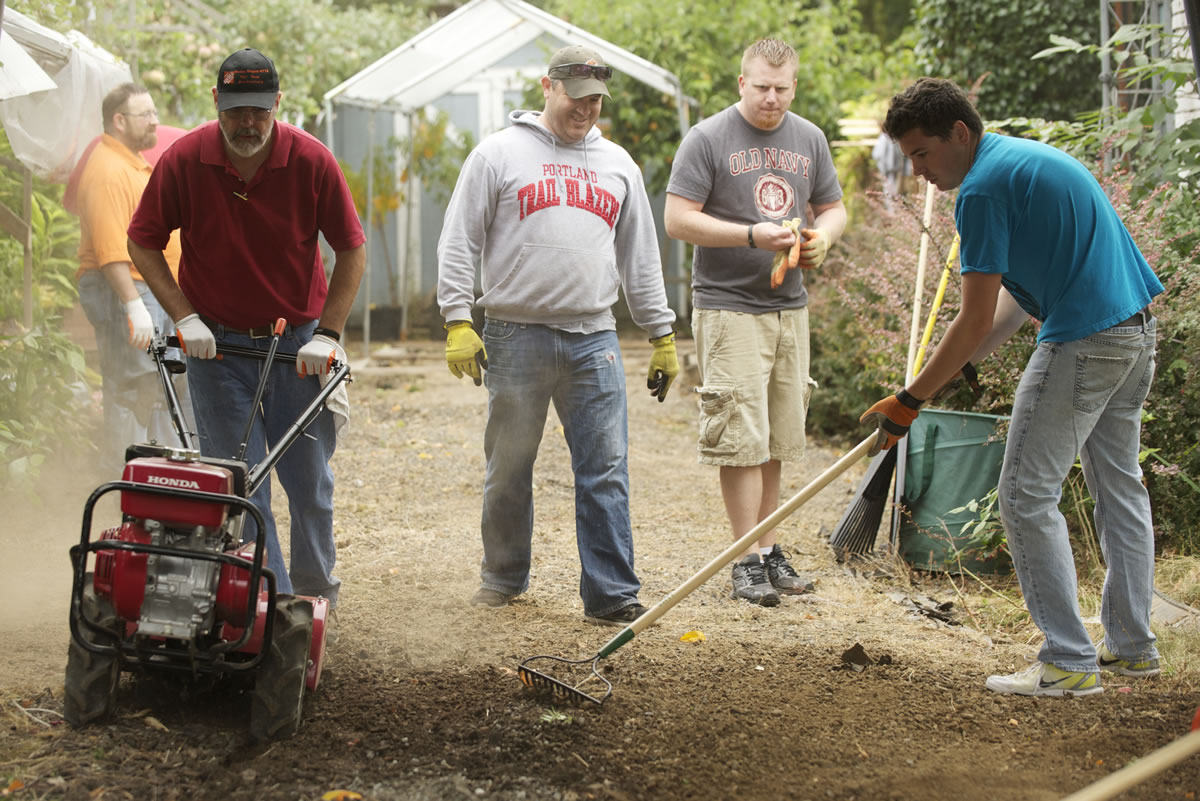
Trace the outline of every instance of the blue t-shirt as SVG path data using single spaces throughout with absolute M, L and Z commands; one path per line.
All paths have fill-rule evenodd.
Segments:
M 1077 340 L 1118 324 L 1146 306 L 1163 289 L 1095 178 L 1079 161 L 1055 148 L 1035 141 L 989 133 L 983 135 L 971 166 L 960 187 L 955 204 L 955 222 L 961 237 L 960 254 L 962 272 L 1001 273 L 1003 284 L 1026 312 L 1043 322 L 1038 341 L 1063 342 Z

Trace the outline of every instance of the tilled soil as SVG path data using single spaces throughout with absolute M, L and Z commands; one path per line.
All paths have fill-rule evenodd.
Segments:
M 60 477 L 50 502 L 21 505 L 0 539 L 17 579 L 0 588 L 9 617 L 0 626 L 0 793 L 27 799 L 314 799 L 339 788 L 373 799 L 804 799 L 927 801 L 1060 799 L 1185 733 L 1200 699 L 1188 665 L 1151 680 L 1105 679 L 1106 693 L 1078 700 L 998 697 L 982 688 L 987 674 L 1021 669 L 1037 643 L 980 630 L 971 611 L 986 590 L 916 573 L 885 560 L 850 568 L 836 563 L 825 543 L 863 473 L 859 464 L 783 523 L 778 537 L 797 567 L 817 580 L 817 592 L 766 610 L 730 600 L 727 568 L 599 665 L 615 689 L 603 705 L 569 706 L 526 689 L 515 677 L 520 661 L 542 653 L 576 660 L 594 656 L 617 631 L 582 621 L 569 454 L 552 411 L 535 474 L 537 513 L 531 590 L 504 610 L 477 610 L 464 603 L 477 584 L 485 390 L 448 375 L 437 343 L 407 343 L 356 374 L 351 427 L 335 456 L 341 605 L 320 688 L 306 700 L 303 726 L 290 740 L 255 746 L 247 735 L 248 695 L 231 683 L 125 676 L 114 718 L 76 731 L 61 722 L 69 570 L 66 549 L 78 536 L 79 509 L 99 478 L 79 469 Z M 643 603 L 654 604 L 720 552 L 729 541 L 715 470 L 695 463 L 695 397 L 681 381 L 661 405 L 644 390 L 648 346 L 623 342 L 629 391 L 632 512 Z M 1200 760 L 1194 757 L 1119 796 L 1144 801 L 1193 800 L 1200 791 Z M 785 467 L 785 493 L 790 496 L 836 460 L 839 448 L 812 441 L 807 462 Z M 950 624 L 911 612 L 894 599 L 923 595 L 952 604 Z M 842 657 L 856 643 L 869 657 L 857 670 Z M 570 677 L 566 667 L 540 662 L 551 674 Z M 704 633 L 701 642 L 679 639 L 692 630 Z M 286 520 L 286 502 L 276 497 L 276 513 Z

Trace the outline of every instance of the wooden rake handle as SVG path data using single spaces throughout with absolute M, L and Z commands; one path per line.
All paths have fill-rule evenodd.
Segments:
M 615 636 L 598 653 L 599 658 L 606 657 L 655 622 L 674 606 L 747 549 L 750 544 L 775 527 L 849 468 L 868 454 L 877 441 L 877 431 L 871 434 L 744 535 L 729 546 L 694 575 Z
M 1135 762 L 1080 790 L 1066 797 L 1061 801 L 1105 801 L 1112 798 L 1127 789 L 1172 766 L 1200 750 L 1200 730 L 1194 730 L 1189 733 L 1139 759 Z

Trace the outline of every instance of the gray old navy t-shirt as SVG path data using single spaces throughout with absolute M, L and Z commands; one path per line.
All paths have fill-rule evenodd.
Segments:
M 716 218 L 748 225 L 764 221 L 779 223 L 794 217 L 805 217 L 807 204 L 829 204 L 843 197 L 825 135 L 817 126 L 790 111 L 773 131 L 762 131 L 746 121 L 735 105 L 695 125 L 684 138 L 674 160 L 667 192 L 704 204 L 703 211 Z M 801 269 L 789 270 L 782 286 L 774 290 L 770 286 L 770 271 L 775 252 L 749 248 L 748 243 L 739 247 L 694 247 L 692 288 L 694 307 L 756 313 L 804 307 L 808 302 Z

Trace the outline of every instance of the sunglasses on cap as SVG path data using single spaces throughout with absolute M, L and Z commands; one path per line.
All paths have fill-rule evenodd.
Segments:
M 612 77 L 613 71 L 611 67 L 581 63 L 570 63 L 556 66 L 550 69 L 549 76 L 553 78 L 595 78 L 602 81 L 606 81 Z

